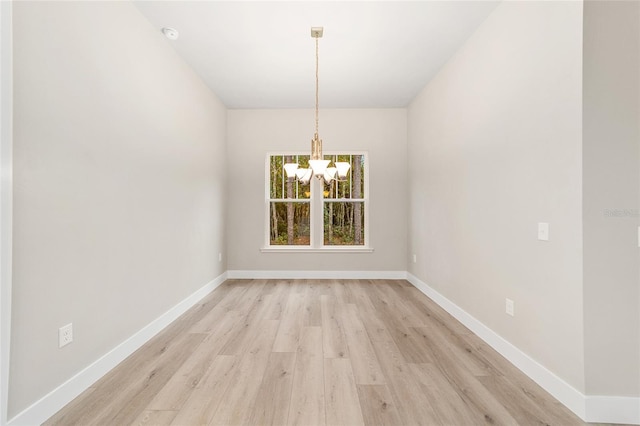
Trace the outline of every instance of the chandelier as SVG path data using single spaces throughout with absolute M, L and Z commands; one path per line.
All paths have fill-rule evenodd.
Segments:
M 311 144 L 311 154 L 309 162 L 309 168 L 299 168 L 298 163 L 287 163 L 283 165 L 286 172 L 287 178 L 295 178 L 303 184 L 308 184 L 313 176 L 328 184 L 335 180 L 345 180 L 347 176 L 350 166 L 350 162 L 340 162 L 336 161 L 334 166 L 330 166 L 331 160 L 325 160 L 322 153 L 322 141 L 319 137 L 319 93 L 318 64 L 319 60 L 318 49 L 318 43 L 319 39 L 323 34 L 323 27 L 311 27 L 311 37 L 315 38 L 315 57 L 316 61 L 315 74 L 315 132 Z

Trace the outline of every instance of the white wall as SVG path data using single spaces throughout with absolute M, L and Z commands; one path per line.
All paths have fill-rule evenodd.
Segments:
M 11 305 L 10 301 L 12 221 L 12 117 L 13 83 L 12 72 L 13 68 L 12 59 L 12 2 L 0 2 L 0 49 L 2 53 L 0 57 L 0 208 L 0 425 L 4 425 L 6 421 L 8 378 L 9 368 L 8 364 L 9 354 L 10 316 Z
M 584 200 L 584 263 L 585 361 L 586 389 L 588 394 L 598 395 L 640 396 L 640 285 L 638 235 L 640 200 L 639 168 L 640 139 L 640 3 L 621 1 L 586 1 L 584 5 L 584 106 L 583 128 Z
M 14 7 L 14 194 L 13 283 L 9 413 L 12 417 L 226 270 L 216 258 L 225 245 L 226 183 L 225 108 L 192 70 L 181 60 L 164 37 L 128 2 L 15 2 Z M 74 325 L 74 343 L 58 350 L 57 328 L 70 322 Z
M 267 152 L 290 151 L 309 152 L 314 129 L 314 110 L 232 110 L 228 111 L 229 229 L 228 260 L 230 270 L 254 271 L 285 270 L 318 271 L 404 271 L 406 267 L 406 131 L 406 109 L 358 110 L 320 108 L 320 134 L 325 152 L 345 150 L 368 151 L 370 188 L 369 196 L 370 244 L 374 249 L 374 253 L 264 253 L 260 251 L 265 241 L 265 182 L 264 171 Z
M 408 112 L 409 206 L 409 255 L 416 253 L 418 262 L 409 264 L 409 271 L 578 390 L 584 391 L 581 198 L 582 2 L 503 2 L 411 104 Z M 537 241 L 537 222 L 550 223 L 550 242 Z M 505 297 L 515 301 L 515 317 L 505 315 Z

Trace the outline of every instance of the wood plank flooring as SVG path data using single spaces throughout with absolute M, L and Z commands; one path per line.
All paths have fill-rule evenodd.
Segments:
M 458 425 L 498 424 L 503 425 L 583 425 L 582 421 L 467 329 L 406 281 L 382 280 L 231 280 L 226 282 L 47 421 L 46 425 Z

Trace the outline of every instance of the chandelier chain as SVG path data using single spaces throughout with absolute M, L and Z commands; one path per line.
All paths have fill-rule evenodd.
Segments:
M 319 181 L 329 184 L 335 181 L 346 181 L 347 175 L 351 166 L 349 162 L 339 162 L 337 157 L 334 157 L 335 166 L 330 167 L 331 159 L 325 159 L 322 152 L 322 141 L 319 137 L 319 62 L 319 38 L 322 37 L 323 27 L 311 27 L 311 36 L 315 38 L 315 133 L 311 143 L 311 154 L 308 161 L 308 168 L 300 168 L 298 163 L 287 162 L 283 167 L 287 175 L 287 179 L 296 179 L 304 185 L 308 185 L 312 177 L 317 177 Z
M 318 44 L 318 38 L 316 35 L 315 39 L 316 49 L 316 60 L 315 77 L 316 81 L 315 102 L 315 135 L 316 139 L 318 138 L 319 124 L 319 72 L 318 61 L 319 63 Z

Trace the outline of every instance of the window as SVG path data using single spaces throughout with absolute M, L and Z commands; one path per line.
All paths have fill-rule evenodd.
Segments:
M 269 176 L 268 180 L 269 192 L 269 205 L 268 209 L 269 223 L 269 245 L 304 245 L 309 246 L 311 237 L 310 228 L 311 224 L 310 217 L 311 183 L 304 185 L 297 181 L 286 177 L 283 165 L 287 163 L 297 162 L 302 167 L 308 167 L 309 156 L 295 155 L 271 155 L 269 159 Z
M 300 168 L 308 168 L 309 155 L 293 154 L 289 153 L 268 155 L 266 167 L 266 248 L 301 250 L 351 250 L 359 248 L 369 252 L 367 209 L 368 195 L 368 170 L 365 153 L 324 154 L 325 160 L 348 162 L 351 167 L 345 180 L 333 180 L 329 185 L 315 177 L 305 185 L 295 179 L 287 177 L 283 166 L 287 163 L 298 163 Z

